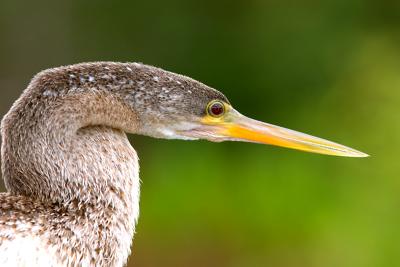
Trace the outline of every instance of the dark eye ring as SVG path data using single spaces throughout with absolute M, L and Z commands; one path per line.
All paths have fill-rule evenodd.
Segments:
M 215 117 L 221 117 L 225 112 L 225 106 L 223 102 L 216 100 L 214 100 L 209 103 L 207 107 L 207 112 L 210 116 Z

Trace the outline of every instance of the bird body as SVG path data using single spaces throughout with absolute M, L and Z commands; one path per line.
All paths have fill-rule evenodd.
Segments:
M 127 262 L 139 212 L 139 167 L 137 154 L 127 139 L 126 133 L 142 134 L 158 138 L 205 139 L 212 141 L 235 140 L 269 143 L 320 153 L 354 156 L 361 156 L 365 154 L 331 142 L 249 119 L 236 112 L 223 94 L 195 80 L 157 68 L 137 63 L 94 62 L 74 65 L 46 70 L 35 76 L 27 88 L 2 120 L 1 128 L 2 142 L 2 173 L 8 193 L 0 193 L 0 266 L 123 266 Z
M 139 168 L 137 154 L 130 144 L 125 133 L 121 129 L 132 132 L 136 130 L 135 114 L 123 107 L 106 91 L 114 88 L 104 88 L 105 92 L 91 90 L 89 82 L 79 85 L 81 68 L 72 68 L 77 78 L 61 80 L 57 75 L 65 75 L 64 70 L 45 72 L 36 77 L 5 118 L 2 125 L 3 144 L 2 151 L 3 176 L 9 193 L 0 193 L 0 266 L 91 266 L 121 266 L 125 263 L 130 252 L 131 242 L 139 212 Z M 77 83 L 76 92 L 67 92 L 73 82 Z M 117 83 L 107 83 L 117 86 Z

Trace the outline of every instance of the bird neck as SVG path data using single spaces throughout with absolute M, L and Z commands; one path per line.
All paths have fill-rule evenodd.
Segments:
M 2 168 L 6 186 L 10 192 L 30 196 L 45 202 L 54 202 L 62 204 L 67 204 L 76 200 L 83 203 L 100 204 L 116 206 L 123 191 L 129 193 L 130 176 L 137 175 L 138 168 L 136 153 L 129 143 L 123 130 L 127 128 L 132 130 L 135 126 L 135 117 L 130 110 L 112 96 L 102 93 L 96 94 L 84 93 L 79 95 L 65 96 L 49 100 L 37 98 L 33 95 L 27 97 L 18 102 L 5 117 L 2 123 L 2 135 L 3 139 L 2 156 Z M 135 173 L 128 172 L 134 167 Z
M 125 132 L 135 132 L 137 127 L 136 114 L 114 95 L 109 91 L 100 92 L 87 90 L 77 94 L 60 94 L 55 87 L 52 96 L 47 95 L 40 80 L 34 80 L 4 118 L 1 125 L 2 141 L 2 172 L 7 190 L 14 195 L 21 195 L 42 203 L 60 206 L 64 212 L 79 214 L 86 218 L 85 222 L 100 225 L 110 240 L 108 251 L 114 255 L 104 255 L 124 262 L 127 258 L 139 210 L 139 170 L 137 154 L 127 139 Z M 104 237 L 94 228 L 78 242 L 77 247 L 85 246 L 84 242 Z M 72 224 L 71 228 L 80 226 Z

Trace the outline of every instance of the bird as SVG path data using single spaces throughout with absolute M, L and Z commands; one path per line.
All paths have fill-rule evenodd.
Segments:
M 203 139 L 215 142 L 228 141 L 242 141 L 273 145 L 329 155 L 356 157 L 365 157 L 369 155 L 354 149 L 316 137 L 251 119 L 236 111 L 224 94 L 194 79 L 142 63 L 90 62 L 47 69 L 34 76 L 29 84 L 1 121 L 1 170 L 7 192 L 0 193 L 0 266 L 124 266 L 127 262 L 139 215 L 140 181 L 138 155 L 128 140 L 127 134 L 143 135 L 158 138 L 192 140 Z

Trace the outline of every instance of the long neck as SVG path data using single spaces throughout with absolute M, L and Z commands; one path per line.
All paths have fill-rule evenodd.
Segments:
M 138 125 L 137 116 L 133 110 L 129 108 L 113 90 L 116 81 L 111 82 L 101 90 L 83 86 L 71 91 L 65 89 L 75 85 L 69 80 L 58 84 L 54 73 L 46 73 L 34 79 L 28 88 L 2 121 L 2 170 L 7 190 L 13 194 L 26 196 L 44 203 L 52 203 L 60 206 L 69 211 L 78 213 L 84 217 L 86 222 L 93 222 L 93 227 L 87 231 L 87 240 L 100 238 L 98 226 L 102 224 L 109 237 L 110 247 L 102 248 L 108 252 L 103 257 L 110 257 L 119 262 L 126 261 L 139 209 L 139 167 L 136 153 L 130 144 L 124 132 L 136 132 Z M 86 246 L 81 239 L 79 246 Z

